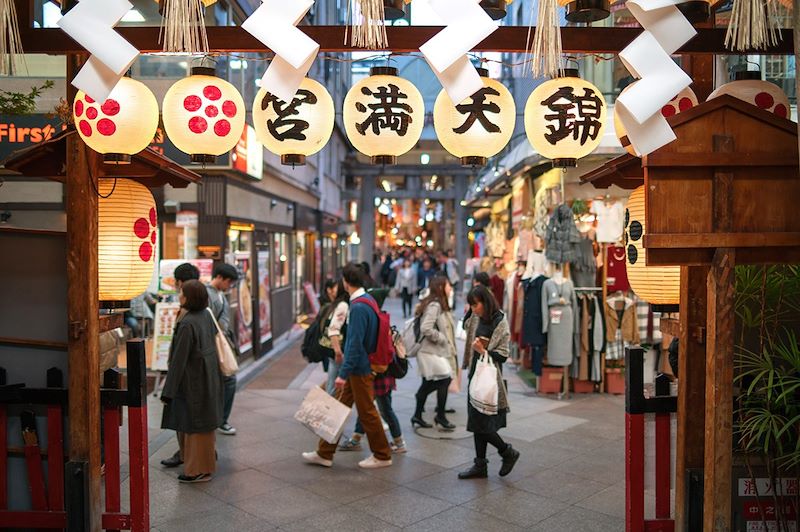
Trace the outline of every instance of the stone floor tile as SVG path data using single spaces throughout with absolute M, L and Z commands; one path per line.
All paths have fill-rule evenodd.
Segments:
M 362 511 L 396 526 L 407 526 L 437 514 L 452 507 L 452 504 L 440 499 L 432 497 L 404 487 L 398 487 L 393 490 L 364 499 L 351 504 L 349 508 Z
M 573 506 L 537 524 L 528 530 L 543 532 L 573 532 L 580 531 L 603 532 L 619 532 L 625 529 L 625 523 L 624 519 L 619 518 Z
M 468 502 L 464 506 L 472 510 L 492 516 L 502 521 L 507 521 L 527 529 L 539 522 L 566 509 L 568 505 L 558 501 L 529 493 L 525 491 L 509 487 L 504 489 L 491 492 L 487 495 Z
M 404 485 L 408 488 L 459 505 L 487 494 L 504 486 L 496 478 L 461 480 L 457 478 L 457 470 L 452 469 L 428 476 Z
M 575 417 L 567 416 L 551 412 L 543 412 L 533 416 L 515 420 L 511 419 L 508 422 L 508 427 L 503 430 L 503 434 L 523 441 L 532 442 L 539 439 L 585 423 L 586 420 Z
M 525 528 L 500 520 L 496 517 L 466 509 L 462 507 L 456 507 L 419 522 L 405 529 L 414 532 L 513 532 L 526 530 Z
M 303 489 L 293 486 L 271 492 L 268 497 L 260 495 L 234 503 L 236 507 L 264 520 L 273 525 L 280 526 L 322 514 L 338 506 L 330 500 Z
M 625 514 L 625 484 L 615 484 L 577 503 L 576 506 L 608 515 L 613 517 L 624 518 Z
M 361 471 L 349 469 L 344 471 L 340 471 L 335 475 L 326 475 L 302 485 L 303 488 L 341 504 L 346 504 L 394 489 L 396 485 L 371 476 Z
M 343 507 L 322 512 L 317 515 L 295 522 L 284 525 L 279 529 L 288 532 L 329 532 L 336 531 L 359 532 L 391 532 L 400 531 L 401 529 L 364 512 L 360 509 L 355 507 Z
M 470 461 L 474 458 L 474 451 L 463 447 L 458 446 L 443 440 L 428 440 L 428 442 L 419 442 L 418 445 L 409 448 L 406 456 L 425 462 L 447 468 L 455 467 Z
M 162 490 L 150 497 L 150 522 L 157 526 L 164 522 L 197 514 L 208 511 L 222 511 L 229 506 L 218 499 L 207 494 L 194 485 L 180 484 L 175 480 L 175 485 L 167 489 Z
M 276 490 L 288 488 L 291 484 L 253 469 L 241 471 L 221 476 L 217 474 L 211 482 L 197 485 L 202 491 L 224 502 L 229 503 L 248 499 L 257 495 L 266 495 Z
M 389 482 L 401 485 L 407 484 L 424 477 L 447 470 L 445 468 L 404 455 L 395 455 L 393 458 L 393 464 L 391 467 L 378 469 L 366 470 L 366 473 Z
M 610 486 L 557 470 L 550 469 L 539 472 L 514 482 L 515 487 L 532 493 L 560 501 L 570 505 L 594 495 Z
M 612 484 L 624 480 L 624 461 L 612 459 L 607 457 L 595 456 L 592 452 L 579 456 L 559 464 L 554 468 L 560 471 L 573 474 L 587 479 Z
M 225 530 L 240 532 L 256 532 L 276 530 L 278 529 L 266 521 L 233 507 L 204 512 L 163 522 L 158 525 L 158 530 L 162 532 L 219 532 Z

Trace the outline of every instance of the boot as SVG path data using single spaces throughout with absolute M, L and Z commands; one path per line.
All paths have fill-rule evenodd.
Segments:
M 475 458 L 473 466 L 469 469 L 458 474 L 459 479 L 488 478 L 488 460 L 479 458 Z
M 420 428 L 430 428 L 433 426 L 426 422 L 422 417 L 421 413 L 415 413 L 415 415 L 411 418 L 411 422 L 412 428 L 416 426 Z
M 502 478 L 503 477 L 507 476 L 512 470 L 514 466 L 520 457 L 520 453 L 511 446 L 511 444 L 507 444 L 506 448 L 503 452 L 499 453 L 502 458 L 502 465 L 499 474 Z
M 455 425 L 450 422 L 445 416 L 444 414 L 438 414 L 434 419 L 434 424 L 438 427 L 440 431 L 451 432 L 455 429 Z

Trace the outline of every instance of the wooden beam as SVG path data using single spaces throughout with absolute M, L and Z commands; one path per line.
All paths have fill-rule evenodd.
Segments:
M 564 53 L 618 53 L 643 32 L 640 28 L 608 27 L 561 27 Z M 789 29 L 782 29 L 778 45 L 765 51 L 734 52 L 726 48 L 724 44 L 726 29 L 699 28 L 696 36 L 679 50 L 677 54 L 737 54 L 742 55 L 751 53 L 789 55 L 793 53 L 793 32 Z M 59 28 L 32 28 L 23 24 L 21 31 L 22 43 L 26 53 L 56 54 L 85 53 L 84 49 Z M 210 52 L 243 52 L 265 53 L 272 52 L 239 26 L 212 26 L 207 28 Z M 474 52 L 498 52 L 523 53 L 527 51 L 528 28 L 523 26 L 502 26 L 474 48 Z M 385 50 L 400 53 L 419 52 L 419 47 L 443 29 L 433 26 L 419 26 L 387 27 L 389 48 Z M 320 44 L 320 52 L 342 52 L 363 51 L 344 45 L 346 26 L 302 26 L 298 28 Z M 115 30 L 143 53 L 162 52 L 163 46 L 159 40 L 160 29 L 157 25 L 148 27 L 120 27 Z
M 735 312 L 734 305 L 736 252 L 729 248 L 721 248 L 716 251 L 708 276 L 707 286 L 708 294 L 705 405 L 704 501 L 704 531 L 731 531 L 732 465 L 733 368 L 734 364 L 733 356 L 734 346 Z
M 65 185 L 67 229 L 68 324 L 69 412 L 68 421 L 69 461 L 88 463 L 88 471 L 84 477 L 88 483 L 88 501 L 85 501 L 86 530 L 93 532 L 100 531 L 101 504 L 100 443 L 99 312 L 98 265 L 98 198 L 88 177 L 99 175 L 102 163 L 98 154 L 87 149 L 79 135 L 71 135 L 67 140 L 66 160 L 67 174 Z M 74 55 L 67 60 L 67 76 L 70 80 L 78 71 L 81 61 Z M 68 84 L 68 93 L 75 91 Z M 68 94 L 68 101 L 72 101 L 73 94 Z
M 659 249 L 704 248 L 733 247 L 737 248 L 772 247 L 791 247 L 800 246 L 800 232 L 750 233 L 735 233 L 721 232 L 719 233 L 689 233 L 645 235 L 644 239 L 645 247 Z M 730 208 L 728 200 L 720 199 L 720 208 Z
M 704 464 L 704 410 L 697 408 L 704 403 L 706 375 L 704 338 L 693 333 L 697 327 L 705 327 L 707 316 L 707 287 L 708 267 L 681 267 L 681 290 L 679 338 L 677 437 L 676 454 L 675 532 L 693 532 L 688 526 L 688 502 L 686 498 L 686 469 L 702 468 Z
M 793 155 L 777 155 L 773 153 L 748 153 L 744 152 L 728 153 L 687 153 L 657 152 L 645 157 L 645 167 L 696 167 L 700 168 L 715 167 L 778 167 L 797 168 L 797 158 Z
M 678 265 L 697 266 L 709 265 L 713 262 L 714 248 L 698 249 L 684 248 L 674 249 L 662 249 L 652 248 L 647 251 L 647 266 L 674 266 Z M 743 265 L 754 264 L 800 264 L 800 245 L 792 247 L 743 247 L 737 249 L 737 264 Z

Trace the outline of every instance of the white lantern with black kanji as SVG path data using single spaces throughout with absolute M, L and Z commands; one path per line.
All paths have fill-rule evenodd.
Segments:
M 603 93 L 592 84 L 578 77 L 577 69 L 564 69 L 565 76 L 547 81 L 538 86 L 529 97 L 525 109 L 525 127 L 528 138 L 534 149 L 545 158 L 552 159 L 554 166 L 562 167 L 575 166 L 578 159 L 587 156 L 599 146 L 604 133 L 607 107 Z
M 152 278 L 156 257 L 158 228 L 155 201 L 150 191 L 143 185 L 130 179 L 120 178 L 100 178 L 98 184 L 98 191 L 100 195 L 98 206 L 98 232 L 99 299 L 104 302 L 128 301 L 146 290 Z
M 790 102 L 784 91 L 776 84 L 762 80 L 760 71 L 741 71 L 735 73 L 734 80 L 721 86 L 710 94 L 707 101 L 726 94 L 730 95 L 764 110 L 771 112 L 782 118 L 790 118 Z
M 167 137 L 178 149 L 190 155 L 193 163 L 213 163 L 218 155 L 228 152 L 235 147 L 244 130 L 246 111 L 242 97 L 232 84 L 214 75 L 214 68 L 196 67 L 192 69 L 190 77 L 180 80 L 171 86 L 164 97 L 162 108 L 164 126 Z
M 512 96 L 506 87 L 497 81 L 488 77 L 488 70 L 478 69 L 485 87 L 455 106 L 445 90 L 441 91 L 436 100 L 433 113 L 434 125 L 439 141 L 446 150 L 453 155 L 460 158 L 463 165 L 474 166 L 483 166 L 487 164 L 487 159 L 499 153 L 509 142 L 514 130 L 516 118 L 516 107 Z
M 73 102 L 73 116 L 75 125 L 79 135 L 90 148 L 104 156 L 104 162 L 112 164 L 129 164 L 132 155 L 136 154 L 145 149 L 153 140 L 158 127 L 159 115 L 158 103 L 154 95 L 146 85 L 128 77 L 122 77 L 104 102 L 97 102 L 82 91 L 78 91 Z
M 689 86 L 682 90 L 682 91 L 660 109 L 663 117 L 667 118 L 688 110 L 698 105 L 698 99 L 695 93 Z M 627 132 L 622 122 L 619 118 L 617 110 L 620 108 L 615 106 L 614 122 L 615 132 L 621 144 L 630 155 L 637 155 L 630 141 L 627 136 Z M 625 93 L 631 86 L 627 86 L 621 94 Z
M 417 143 L 423 130 L 425 114 L 424 101 L 418 89 L 409 81 L 397 76 L 397 69 L 392 67 L 376 67 L 371 69 L 370 76 L 361 80 L 350 89 L 345 98 L 343 109 L 343 118 L 347 135 L 354 147 L 360 152 L 371 157 L 372 164 L 395 164 L 397 157 L 410 151 Z
M 646 233 L 645 218 L 645 187 L 641 186 L 634 190 L 629 199 L 625 217 L 625 228 L 624 239 L 626 248 L 627 264 L 627 274 L 632 290 L 643 300 L 653 305 L 675 305 L 680 303 L 680 266 L 646 266 L 646 250 L 643 244 L 644 237 Z
M 334 127 L 335 113 L 334 102 L 325 87 L 313 79 L 305 78 L 289 104 L 262 88 L 258 91 L 253 104 L 253 119 L 255 132 L 260 142 L 271 152 L 281 157 L 282 165 L 303 165 L 307 156 L 313 155 L 322 149 L 330 138 Z

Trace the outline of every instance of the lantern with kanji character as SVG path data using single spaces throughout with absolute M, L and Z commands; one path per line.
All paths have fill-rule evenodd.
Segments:
M 350 89 L 345 98 L 343 109 L 343 119 L 348 137 L 356 149 L 371 158 L 373 164 L 395 164 L 397 157 L 406 153 L 415 146 L 421 135 L 424 124 L 424 101 L 421 94 L 411 82 L 397 76 L 397 69 L 392 67 L 376 67 L 371 69 L 370 76 L 361 80 Z
M 259 141 L 270 151 L 281 157 L 282 165 L 303 165 L 307 156 L 313 155 L 322 149 L 330 138 L 334 125 L 335 110 L 332 98 L 323 85 L 309 78 L 305 78 L 289 104 L 262 88 L 258 91 L 253 104 L 253 116 L 254 128 Z
M 100 197 L 98 207 L 98 227 L 99 299 L 104 302 L 127 301 L 145 291 L 151 280 L 155 264 L 157 244 L 157 222 L 155 201 L 149 190 L 141 184 L 130 179 L 118 178 L 100 178 L 98 185 Z
M 661 112 L 663 117 L 668 118 L 674 115 L 692 108 L 698 105 L 698 99 L 691 87 L 687 87 L 661 108 Z M 624 149 L 631 155 L 637 155 L 630 141 L 627 136 L 627 132 L 617 113 L 617 107 L 615 107 L 614 123 L 616 135 Z M 628 90 L 630 86 L 624 89 L 622 93 Z
M 152 142 L 158 127 L 159 114 L 157 100 L 151 91 L 143 83 L 124 76 L 117 84 L 104 102 L 97 102 L 80 90 L 76 95 L 73 104 L 73 115 L 76 128 L 80 136 L 91 149 L 104 155 L 104 161 L 111 164 L 128 164 L 131 156 L 143 150 Z
M 641 186 L 634 190 L 629 199 L 625 217 L 625 231 L 624 236 L 627 259 L 627 276 L 633 291 L 642 299 L 654 305 L 671 305 L 678 304 L 680 300 L 680 266 L 657 267 L 646 265 L 646 250 L 643 243 L 645 233 L 645 187 Z
M 606 103 L 602 92 L 592 84 L 578 77 L 577 70 L 564 69 L 565 76 L 547 81 L 538 86 L 528 99 L 525 110 L 525 127 L 528 138 L 535 150 L 542 156 L 553 160 L 554 166 L 565 167 L 577 165 L 577 160 L 588 155 L 599 146 L 605 129 L 606 111 Z
M 191 70 L 191 76 L 178 81 L 169 88 L 162 103 L 163 120 L 166 133 L 171 142 L 180 150 L 190 155 L 193 163 L 213 163 L 218 155 L 222 155 L 235 147 L 244 129 L 246 110 L 241 96 L 232 84 L 214 75 L 214 68 L 196 67 Z
M 718 88 L 709 95 L 708 100 L 727 94 L 754 105 L 759 108 L 773 113 L 782 118 L 790 118 L 790 105 L 787 95 L 776 84 L 762 80 L 760 71 L 739 71 L 734 75 L 734 80 Z
M 516 117 L 516 107 L 512 96 L 506 87 L 497 81 L 488 77 L 488 72 L 484 69 L 478 69 L 485 87 L 455 106 L 444 89 L 440 92 L 436 100 L 433 113 L 434 125 L 439 141 L 448 152 L 461 159 L 462 165 L 482 166 L 487 163 L 487 158 L 496 155 L 508 144 L 513 133 Z

